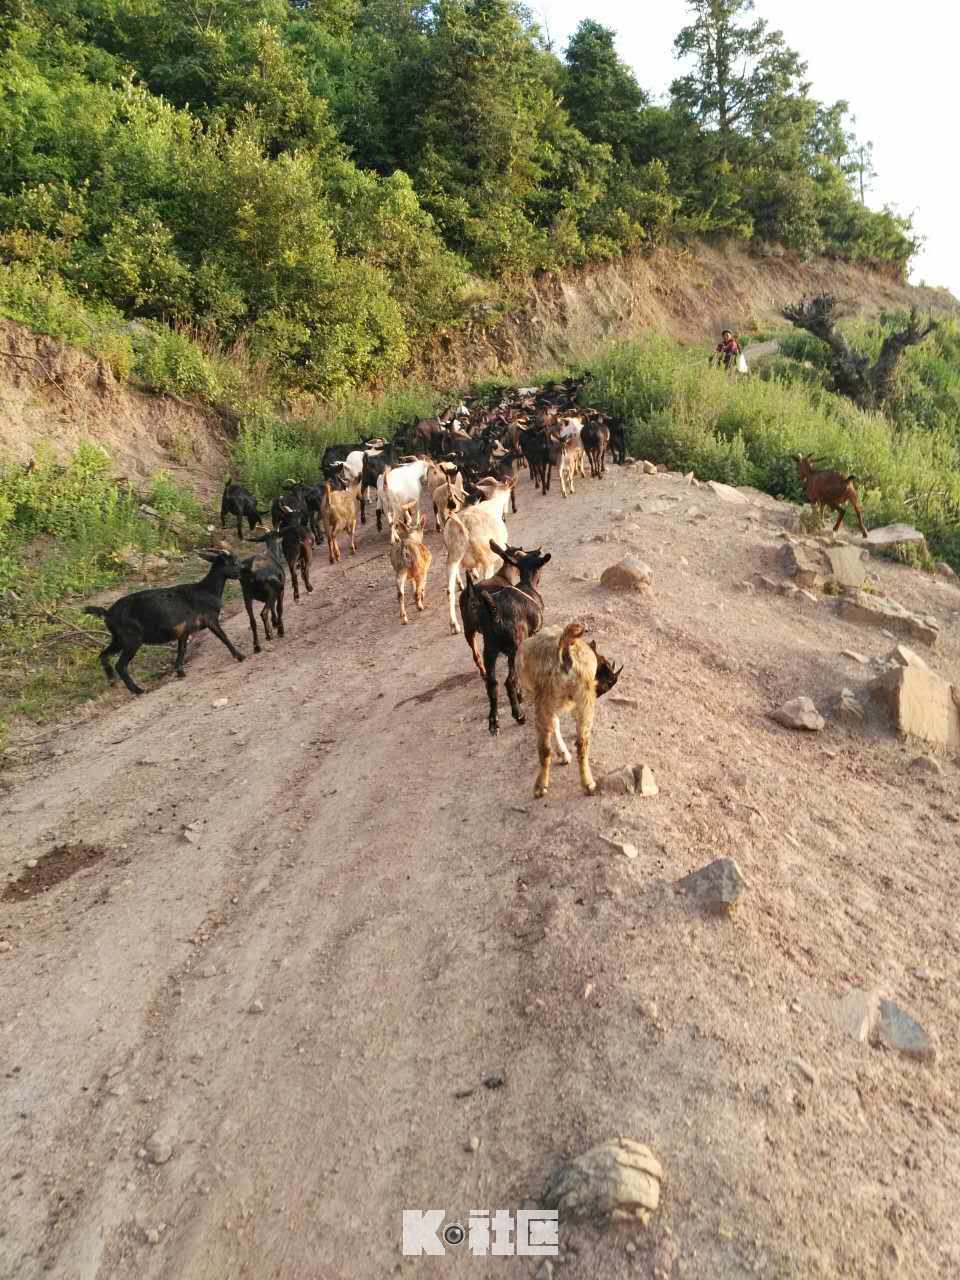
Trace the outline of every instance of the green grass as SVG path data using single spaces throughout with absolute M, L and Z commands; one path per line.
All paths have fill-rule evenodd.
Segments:
M 793 378 L 733 378 L 707 367 L 706 348 L 684 348 L 665 338 L 616 346 L 590 365 L 595 377 L 589 388 L 590 401 L 624 419 L 632 454 L 733 484 L 751 485 L 798 502 L 805 500 L 790 455 L 810 452 L 834 468 L 857 475 L 868 526 L 903 520 L 914 524 L 926 534 L 934 555 L 960 568 L 960 470 L 956 434 L 942 424 L 899 426 L 883 415 L 862 413 L 841 397 Z

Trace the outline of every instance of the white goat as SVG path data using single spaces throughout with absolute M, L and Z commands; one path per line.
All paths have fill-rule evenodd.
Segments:
M 446 478 L 436 463 L 428 459 L 419 459 L 413 462 L 394 467 L 387 467 L 377 478 L 376 510 L 386 515 L 388 523 L 391 527 L 403 508 L 414 506 L 419 515 L 419 502 L 427 489 L 440 483 Z
M 494 576 L 501 564 L 501 559 L 490 547 L 491 540 L 506 547 L 508 539 L 505 517 L 515 479 L 511 477 L 508 481 L 495 485 L 489 498 L 450 516 L 442 531 L 447 553 L 447 588 L 451 634 L 459 634 L 461 629 L 456 617 L 456 590 L 460 582 L 460 571 L 473 571 L 478 581 Z

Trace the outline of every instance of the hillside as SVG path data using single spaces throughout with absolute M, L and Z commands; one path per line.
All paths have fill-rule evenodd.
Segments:
M 0 903 L 0 1022 L 7 1044 L 0 1146 L 0 1274 L 83 1280 L 243 1276 L 376 1278 L 427 1269 L 400 1256 L 401 1209 L 439 1205 L 464 1224 L 471 1209 L 538 1203 L 550 1169 L 619 1134 L 650 1145 L 664 1165 L 661 1207 L 645 1231 L 579 1226 L 561 1215 L 555 1276 L 586 1280 L 831 1276 L 951 1277 L 960 1258 L 957 1077 L 949 1040 L 958 1021 L 955 856 L 960 790 L 957 763 L 851 717 L 806 735 L 774 725 L 766 713 L 798 694 L 825 708 L 844 685 L 860 694 L 870 668 L 896 641 L 840 619 L 830 600 L 765 592 L 752 575 L 780 577 L 784 531 L 794 527 L 795 508 L 748 489 L 736 504 L 674 476 L 613 467 L 565 501 L 521 483 L 510 540 L 552 552 L 542 583 L 548 624 L 580 618 L 625 674 L 599 707 L 592 755 L 597 776 L 641 761 L 654 769 L 659 796 L 581 795 L 573 770 L 557 769 L 548 800 L 532 800 L 536 756 L 532 724 L 488 737 L 484 692 L 462 638 L 448 635 L 438 554 L 423 614 L 401 629 L 383 541 L 368 524 L 356 560 L 316 565 L 313 595 L 287 610 L 288 637 L 238 668 L 210 637 L 197 646 L 184 681 L 165 679 L 138 701 L 119 689 L 25 744 L 0 781 L 8 821 L 0 835 L 0 873 L 11 887 Z M 846 1035 L 829 1020 L 833 1000 L 854 988 L 880 992 L 923 1023 L 941 1054 L 924 1063 Z M 960 683 L 960 589 L 891 561 L 870 562 L 873 585 L 941 624 L 941 646 L 923 655 L 944 677 Z M 749 887 L 733 919 L 706 917 L 674 891 L 678 879 L 717 856 L 735 856 Z M 653 567 L 653 593 L 623 598 L 599 587 L 598 573 L 629 550 Z M 438 1264 L 455 1277 L 503 1273 L 464 1249 Z M 249 649 L 246 617 L 232 608 L 228 633 Z M 551 1275 L 533 1258 L 517 1275 Z M 502 1073 L 501 1088 L 479 1086 L 487 1072 Z

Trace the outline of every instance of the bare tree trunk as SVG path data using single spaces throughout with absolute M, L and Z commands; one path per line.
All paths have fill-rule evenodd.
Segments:
M 871 366 L 867 357 L 855 351 L 835 326 L 843 314 L 833 296 L 824 294 L 809 300 L 802 298 L 799 303 L 785 307 L 782 314 L 796 327 L 809 333 L 830 347 L 833 389 L 851 399 L 863 409 L 875 409 L 883 405 L 893 393 L 896 372 L 904 351 L 909 347 L 920 343 L 937 328 L 937 323 L 931 320 L 921 321 L 916 311 L 912 310 L 908 328 L 885 337 L 877 361 Z

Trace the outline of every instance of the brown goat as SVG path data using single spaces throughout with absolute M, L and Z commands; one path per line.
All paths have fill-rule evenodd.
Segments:
M 400 608 L 401 624 L 406 625 L 408 621 L 405 605 L 405 588 L 408 577 L 412 580 L 417 610 L 422 612 L 425 607 L 424 596 L 428 573 L 432 560 L 432 554 L 424 542 L 423 537 L 427 519 L 422 514 L 419 518 L 405 507 L 393 526 L 394 541 L 390 545 L 389 557 L 396 576 L 397 592 Z
M 334 490 L 329 482 L 324 485 L 323 497 L 321 503 L 321 516 L 324 532 L 328 545 L 329 559 L 330 563 L 339 562 L 341 557 L 337 538 L 340 532 L 348 533 L 350 537 L 350 549 L 352 554 L 356 554 L 356 545 L 355 538 L 358 510 L 359 483 L 354 483 L 341 490 Z
M 832 531 L 837 532 L 843 522 L 847 504 L 853 505 L 863 538 L 867 537 L 868 533 L 863 520 L 862 510 L 854 484 L 857 478 L 853 475 L 845 476 L 837 471 L 816 469 L 816 459 L 811 455 L 804 456 L 797 454 L 793 459 L 809 502 L 818 508 L 822 518 L 823 508 L 827 507 L 839 513 Z
M 570 623 L 561 631 L 557 626 L 545 629 L 522 643 L 520 683 L 534 700 L 539 765 L 534 794 L 539 799 L 548 791 L 552 756 L 551 743 L 555 740 L 560 764 L 569 764 L 571 757 L 560 733 L 559 713 L 572 710 L 576 723 L 578 759 L 582 788 L 590 796 L 597 790 L 589 762 L 591 732 L 597 698 L 614 687 L 622 671 L 597 652 L 595 643 L 583 641 L 584 627 L 578 623 Z

